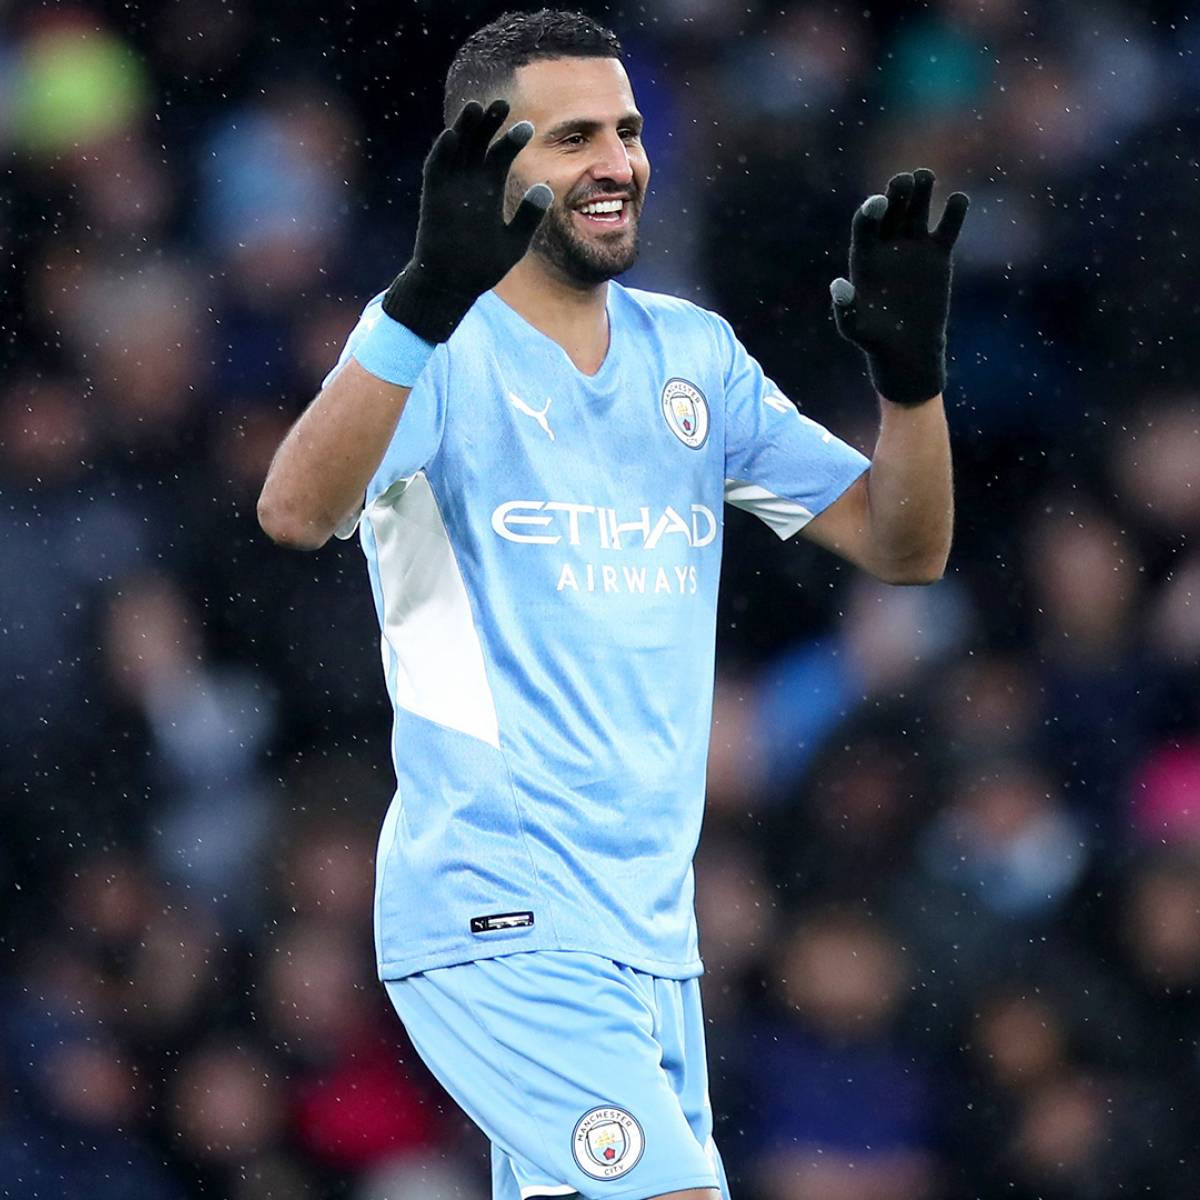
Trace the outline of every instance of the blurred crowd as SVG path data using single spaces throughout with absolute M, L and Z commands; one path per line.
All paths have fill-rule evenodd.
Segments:
M 926 165 L 973 203 L 956 256 L 948 401 L 956 458 L 959 531 L 947 578 L 926 590 L 879 586 L 800 540 L 783 545 L 745 513 L 728 513 L 708 815 L 697 868 L 716 1131 L 738 1200 L 1103 1200 L 1118 1195 L 1193 1197 L 1200 1146 L 1200 416 L 1193 266 L 1200 255 L 1200 31 L 1183 3 L 933 0 L 921 5 L 645 0 L 585 7 L 623 36 L 655 173 L 635 282 L 717 308 L 803 409 L 869 451 L 876 413 L 858 352 L 835 335 L 827 283 L 844 269 L 851 212 L 895 171 Z M 253 504 L 275 444 L 316 390 L 362 306 L 408 257 L 423 154 L 437 130 L 444 72 L 457 42 L 505 6 L 489 2 L 308 7 L 205 0 L 56 3 L 0 5 L 0 505 L 5 563 L 0 580 L 0 1194 L 11 1198 L 425 1200 L 487 1197 L 486 1145 L 423 1069 L 373 977 L 370 908 L 375 834 L 391 792 L 387 708 L 366 574 L 353 542 L 306 555 L 275 549 L 257 529 Z

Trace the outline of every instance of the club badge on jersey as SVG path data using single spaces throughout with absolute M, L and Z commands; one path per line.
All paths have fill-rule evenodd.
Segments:
M 668 426 L 683 443 L 693 449 L 700 449 L 707 439 L 709 428 L 709 412 L 706 399 L 698 387 L 686 380 L 676 377 L 667 381 L 663 389 L 661 399 L 662 410 Z

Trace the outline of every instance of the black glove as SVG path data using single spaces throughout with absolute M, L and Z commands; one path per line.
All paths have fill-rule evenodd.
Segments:
M 510 224 L 503 221 L 503 201 L 509 168 L 534 131 L 528 122 L 517 123 L 489 149 L 489 143 L 508 115 L 509 103 L 497 99 L 485 111 L 476 101 L 466 103 L 453 126 L 439 134 L 425 162 L 419 217 L 413 257 L 383 296 L 383 312 L 430 343 L 445 342 L 477 298 L 500 281 L 523 256 L 554 195 L 546 184 L 536 184 L 526 192 Z
M 934 173 L 926 168 L 896 175 L 889 182 L 886 196 L 871 196 L 856 212 L 852 222 L 848 280 L 838 277 L 831 284 L 835 322 L 840 333 L 865 351 L 872 381 L 879 395 L 899 404 L 917 405 L 943 392 L 946 380 L 945 351 L 951 275 L 951 252 L 968 208 L 968 196 L 958 191 L 949 197 L 937 228 L 930 234 L 928 224 Z

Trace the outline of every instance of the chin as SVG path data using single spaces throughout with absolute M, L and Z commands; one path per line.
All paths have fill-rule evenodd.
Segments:
M 567 274 L 576 282 L 583 285 L 594 286 L 614 278 L 628 271 L 636 261 L 636 253 L 618 259 L 598 261 L 594 259 L 587 262 L 575 262 L 568 265 Z
M 585 248 L 578 246 L 570 257 L 569 270 L 574 277 L 585 277 L 601 282 L 624 273 L 634 265 L 638 256 L 636 232 L 630 231 L 627 238 L 623 235 L 620 241 L 593 243 Z
M 619 231 L 585 234 L 573 228 L 569 219 L 544 224 L 534 244 L 535 251 L 562 276 L 577 286 L 584 288 L 595 287 L 633 267 L 638 255 L 636 223 Z

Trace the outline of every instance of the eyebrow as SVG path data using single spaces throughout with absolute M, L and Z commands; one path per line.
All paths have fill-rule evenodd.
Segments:
M 590 118 L 572 118 L 561 122 L 549 129 L 544 136 L 548 140 L 554 140 L 572 133 L 593 134 L 603 129 L 605 122 Z M 643 116 L 635 111 L 624 114 L 618 118 L 616 123 L 618 127 L 631 126 L 639 133 L 644 125 Z

